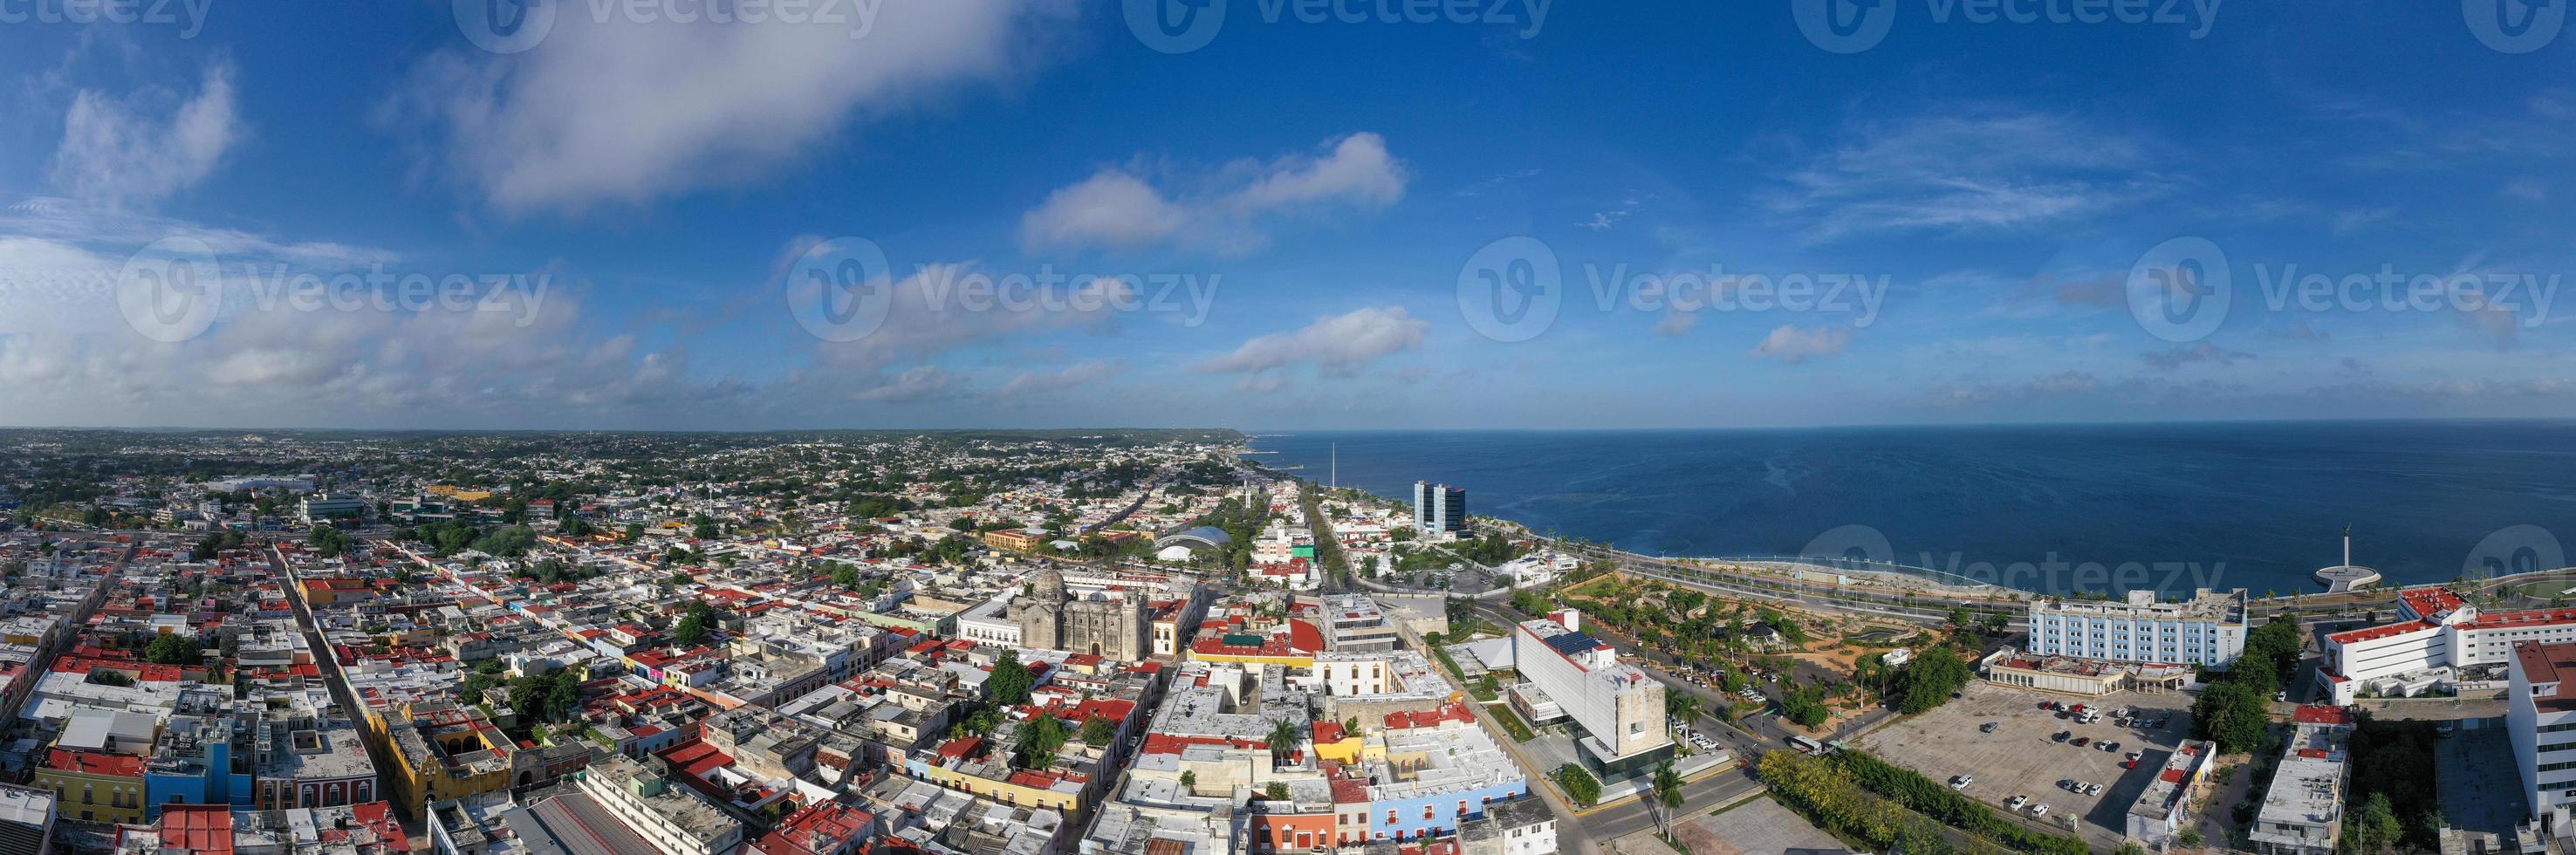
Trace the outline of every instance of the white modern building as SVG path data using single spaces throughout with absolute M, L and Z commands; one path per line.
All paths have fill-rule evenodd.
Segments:
M 2363 694 L 2410 696 L 2457 679 L 2460 669 L 2495 670 L 2514 658 L 2514 646 L 2525 641 L 2547 644 L 2576 642 L 2576 608 L 2483 612 L 2450 590 L 2434 585 L 2399 590 L 2397 620 L 2388 624 L 2326 635 L 2322 644 L 2324 663 L 2317 673 L 2320 686 L 2335 704 L 2347 705 Z
M 1513 688 L 1512 701 L 1535 720 L 1552 717 L 1570 718 L 1586 735 L 1575 743 L 1609 776 L 1624 775 L 1650 766 L 1671 754 L 1672 742 L 1666 725 L 1665 685 L 1634 666 L 1619 662 L 1614 648 L 1580 631 L 1580 613 L 1570 609 L 1518 624 L 1513 637 L 1513 657 L 1522 682 Z
M 2506 723 L 2531 817 L 2549 834 L 2562 837 L 2576 836 L 2576 815 L 2571 815 L 2571 805 L 2576 805 L 2576 681 L 2576 643 L 2550 643 L 2519 641 L 2513 643 Z
M 301 514 L 304 522 L 311 524 L 336 519 L 357 518 L 363 516 L 367 505 L 358 498 L 336 497 L 325 494 L 318 494 L 304 499 L 301 504 Z
M 2029 607 L 2030 654 L 2130 662 L 2186 664 L 2226 667 L 2242 652 L 2246 633 L 2247 594 L 2242 588 L 2224 593 L 2201 588 L 2191 599 L 2175 602 L 2160 601 L 2154 591 L 2130 591 L 2123 601 L 2035 600 Z
M 1414 486 L 1413 504 L 1416 530 L 1422 536 L 1435 539 L 1453 537 L 1464 531 L 1466 523 L 1465 494 L 1463 489 L 1443 484 L 1433 484 L 1426 481 L 1418 481 Z

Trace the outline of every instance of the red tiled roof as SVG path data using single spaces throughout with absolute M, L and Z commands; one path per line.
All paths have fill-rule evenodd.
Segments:
M 229 805 L 198 805 L 174 804 L 163 807 L 159 833 L 162 849 L 166 852 L 182 851 L 200 855 L 230 855 L 233 851 L 233 826 Z
M 144 768 L 143 759 L 134 756 L 54 749 L 49 751 L 46 764 L 48 768 L 76 773 L 125 778 L 141 778 Z

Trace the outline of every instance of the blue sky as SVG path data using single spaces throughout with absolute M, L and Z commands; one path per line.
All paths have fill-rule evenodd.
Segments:
M 1885 0 L 1886 33 L 1856 53 L 1827 50 L 1801 33 L 1794 2 L 1508 3 L 1455 21 L 1316 20 L 1262 0 L 1213 0 L 1226 16 L 1195 51 L 1138 37 L 1118 3 L 858 2 L 829 4 L 845 20 L 678 23 L 644 14 L 703 9 L 699 0 L 552 2 L 540 40 L 502 44 L 459 15 L 483 2 L 174 3 L 141 21 L 47 22 L 54 0 L 0 7 L 0 424 L 33 425 L 666 428 L 1216 425 L 1252 428 L 1740 426 L 2266 418 L 2568 416 L 2576 397 L 2554 284 L 2569 270 L 2576 41 L 2546 16 L 2516 42 L 2451 2 L 2144 4 L 2148 20 L 2050 23 L 2040 1 L 2038 21 L 1980 20 L 1974 3 Z M 1066 275 L 985 307 L 962 282 L 1026 282 Z M 453 304 L 402 295 L 404 278 L 463 283 Z

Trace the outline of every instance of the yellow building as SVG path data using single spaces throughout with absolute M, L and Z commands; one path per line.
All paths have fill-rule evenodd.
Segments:
M 1043 541 L 1043 535 L 1021 530 L 1004 529 L 984 533 L 981 538 L 988 546 L 997 549 L 1026 552 L 1036 550 Z
M 512 786 L 511 773 L 517 748 L 477 710 L 457 708 L 434 709 L 416 719 L 408 708 L 397 720 L 386 722 L 397 763 L 386 775 L 399 798 L 396 805 L 410 806 L 505 790 Z
M 55 793 L 57 809 L 61 818 L 87 822 L 141 824 L 147 821 L 143 759 L 134 756 L 54 749 L 48 753 L 46 764 L 34 771 L 33 786 Z
M 931 765 L 926 768 L 925 779 L 945 787 L 977 794 L 1008 805 L 1048 808 L 1065 812 L 1080 811 L 1085 804 L 1086 786 L 1054 773 L 1010 769 L 1006 764 L 994 760 L 972 761 L 951 760 L 947 765 Z

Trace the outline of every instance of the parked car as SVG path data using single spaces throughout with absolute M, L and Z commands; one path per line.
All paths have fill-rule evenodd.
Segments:
M 2105 751 L 2110 752 L 2118 752 L 2123 744 L 2117 741 L 2113 741 L 2106 744 Z
M 2076 747 L 2083 747 L 2090 742 L 2090 738 L 2079 736 L 2073 738 L 2069 743 Z
M 2045 817 L 2049 811 L 2049 807 L 2045 804 L 2039 804 L 2032 807 L 2030 811 L 2033 818 L 2037 819 Z
M 2004 801 L 2004 806 L 2009 810 L 2017 810 L 2029 802 L 2029 796 L 2017 794 Z
M 2103 786 L 2098 783 L 2088 783 L 2085 788 L 2084 794 L 2088 796 L 2099 795 L 2103 790 Z
M 2068 741 L 2071 736 L 2071 732 L 2062 730 L 2053 735 L 2052 740 L 2058 742 L 2062 743 Z
M 1973 776 L 1965 774 L 1959 774 L 1950 779 L 1949 784 L 1954 790 L 1963 790 L 1969 785 L 1973 783 Z
M 1998 727 L 1998 723 L 1994 722 L 1987 722 L 1980 726 L 1980 731 L 1984 733 L 1992 733 L 1996 731 Z

